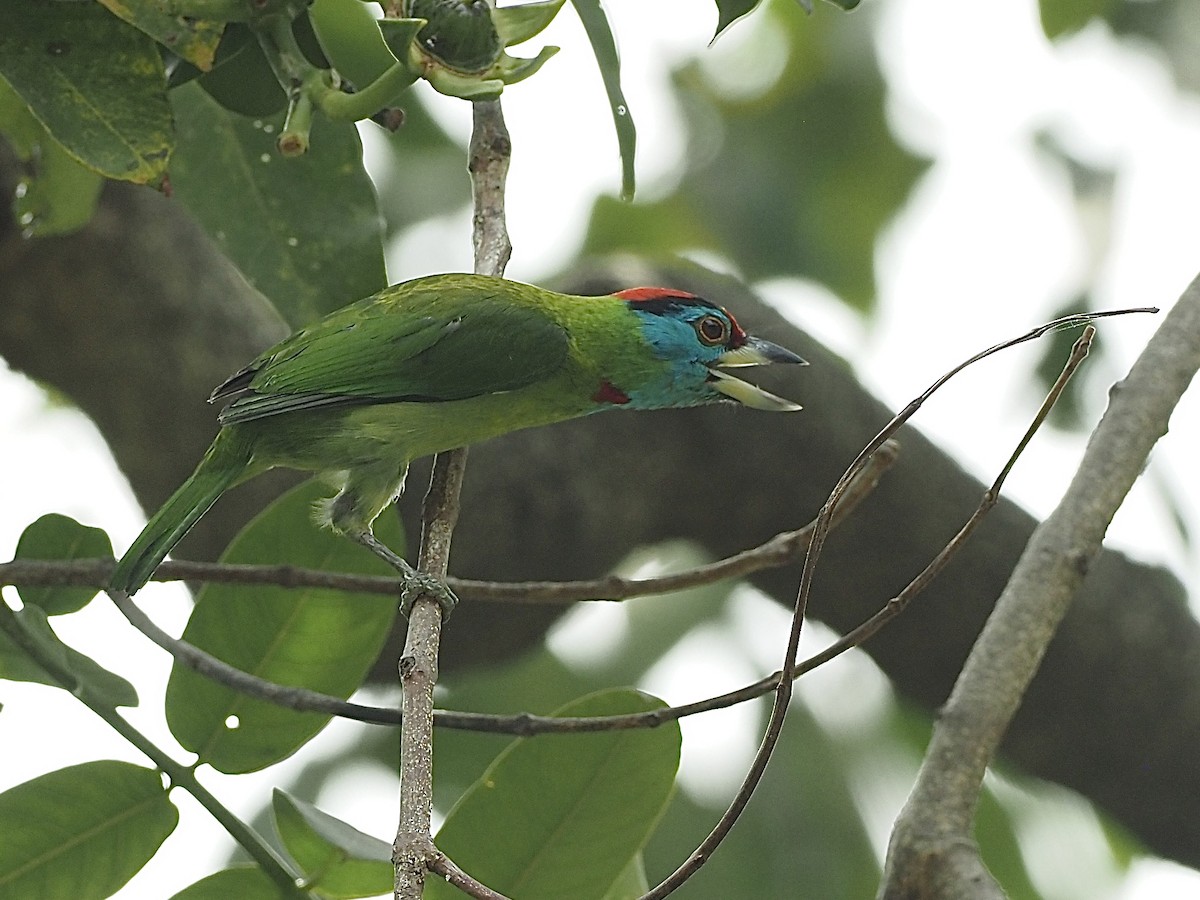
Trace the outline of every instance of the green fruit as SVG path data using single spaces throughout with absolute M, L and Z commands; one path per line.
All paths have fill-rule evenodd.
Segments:
M 418 33 L 417 41 L 423 51 L 449 68 L 465 74 L 484 74 L 499 60 L 503 50 L 503 45 L 492 20 L 492 11 L 486 0 L 407 0 L 404 7 L 406 17 L 428 19 L 428 24 Z

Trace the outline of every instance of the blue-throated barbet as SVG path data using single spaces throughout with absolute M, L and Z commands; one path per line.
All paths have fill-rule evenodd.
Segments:
M 219 433 L 193 473 L 153 517 L 117 565 L 110 588 L 132 594 L 144 585 L 163 558 L 225 490 L 266 470 L 282 467 L 337 475 L 342 488 L 317 511 L 322 524 L 367 546 L 412 580 L 412 568 L 372 537 L 371 526 L 380 512 L 399 495 L 411 460 L 517 430 L 611 409 L 660 409 L 734 401 L 760 410 L 785 411 L 801 408 L 726 373 L 727 368 L 775 363 L 804 363 L 795 353 L 745 333 L 725 309 L 689 293 L 661 288 L 637 288 L 602 297 L 570 296 L 499 278 L 451 273 L 401 283 L 341 309 L 284 339 L 214 390 L 209 402 L 222 403 Z

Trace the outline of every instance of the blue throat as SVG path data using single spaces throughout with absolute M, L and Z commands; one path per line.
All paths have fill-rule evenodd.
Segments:
M 631 304 L 630 308 L 638 318 L 643 336 L 655 357 L 668 363 L 668 367 L 657 377 L 635 390 L 627 390 L 631 407 L 641 409 L 656 409 L 709 404 L 723 400 L 724 396 L 707 385 L 707 363 L 712 362 L 721 352 L 720 348 L 707 347 L 700 342 L 686 312 L 666 315 L 637 308 L 637 304 Z M 698 316 L 711 310 L 704 309 L 694 312 Z

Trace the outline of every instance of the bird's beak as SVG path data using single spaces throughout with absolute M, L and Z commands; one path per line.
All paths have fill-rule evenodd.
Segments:
M 716 359 L 715 365 L 722 368 L 764 365 L 775 363 L 782 363 L 808 365 L 807 361 L 790 351 L 774 343 L 758 338 L 749 336 L 741 346 L 727 351 Z
M 720 371 L 716 368 L 710 368 L 709 382 L 713 388 L 747 407 L 769 411 L 798 411 L 801 406 L 763 390 L 754 385 Z M 806 361 L 794 353 L 769 341 L 749 336 L 741 346 L 725 352 L 714 361 L 713 367 L 728 368 L 782 363 L 807 365 Z

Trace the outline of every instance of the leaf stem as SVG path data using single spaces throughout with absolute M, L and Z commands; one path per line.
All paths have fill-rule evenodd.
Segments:
M 631 202 L 635 191 L 636 130 L 628 104 L 623 94 L 620 77 L 620 63 L 613 32 L 606 13 L 599 0 L 571 0 L 585 30 L 598 64 L 616 130 L 622 167 L 621 199 Z
M 311 896 L 297 886 L 297 878 L 288 865 L 262 837 L 234 814 L 198 781 L 194 769 L 178 762 L 120 715 L 115 707 L 96 698 L 73 671 L 47 651 L 28 633 L 7 603 L 0 600 L 0 628 L 53 679 L 152 761 L 157 768 L 168 776 L 173 787 L 179 787 L 191 794 L 226 830 L 230 835 L 280 888 L 286 897 L 304 900 Z
M 389 107 L 401 92 L 417 81 L 417 75 L 401 62 L 390 67 L 373 82 L 353 94 L 333 89 L 325 91 L 315 98 L 324 114 L 333 121 L 356 121 L 369 118 L 382 109 Z

